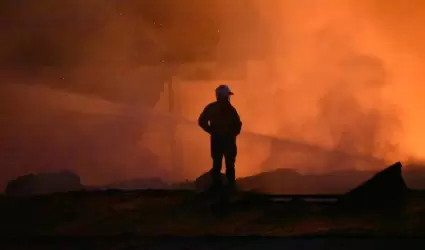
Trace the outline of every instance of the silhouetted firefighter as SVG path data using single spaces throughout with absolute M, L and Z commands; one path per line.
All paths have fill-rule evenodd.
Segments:
M 230 96 L 233 94 L 227 85 L 221 85 L 216 88 L 216 101 L 209 104 L 205 107 L 198 120 L 199 126 L 205 131 L 210 134 L 210 138 L 211 156 L 213 160 L 213 167 L 211 171 L 212 183 L 211 189 L 216 190 L 222 188 L 221 178 L 222 160 L 224 155 L 225 160 L 227 181 L 230 189 L 235 188 L 235 161 L 237 153 L 236 137 L 240 134 L 242 125 L 239 115 L 237 111 L 230 102 Z

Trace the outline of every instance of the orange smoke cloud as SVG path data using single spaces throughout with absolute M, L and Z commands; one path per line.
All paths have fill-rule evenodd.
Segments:
M 101 1 L 66 1 L 60 6 L 51 1 L 36 4 L 28 1 L 27 6 L 4 2 L 1 8 L 14 15 L 1 15 L 3 28 L 7 22 L 16 28 L 3 29 L 5 39 L 0 42 L 1 72 L 14 73 L 22 77 L 3 78 L 10 86 L 2 88 L 4 107 L 8 107 L 2 120 L 3 156 L 11 150 L 18 153 L 2 165 L 1 171 L 7 178 L 27 172 L 69 167 L 81 174 L 86 183 L 99 183 L 142 176 L 161 175 L 167 178 L 193 178 L 210 168 L 208 137 L 196 125 L 197 117 L 207 103 L 214 100 L 214 88 L 223 82 L 230 85 L 236 94 L 232 101 L 242 116 L 244 133 L 239 140 L 238 175 L 244 176 L 270 168 L 267 164 L 275 162 L 273 167 L 295 167 L 301 171 L 323 171 L 350 167 L 369 168 L 367 164 L 355 164 L 323 152 L 344 152 L 389 160 L 425 156 L 421 130 L 425 122 L 419 114 L 424 101 L 421 95 L 425 91 L 420 83 L 424 76 L 422 71 L 425 51 L 422 45 L 425 34 L 420 28 L 424 20 L 419 1 L 367 1 L 308 0 L 300 1 L 209 1 L 186 2 L 167 7 L 168 1 L 145 2 L 141 1 L 110 1 L 109 5 Z M 176 109 L 172 115 L 168 113 L 168 92 L 163 83 L 173 81 Z M 174 158 L 170 145 L 174 140 L 181 159 Z M 46 140 L 45 150 L 40 153 L 36 146 Z M 29 89 L 15 83 L 35 86 Z M 53 136 L 56 127 L 60 135 Z M 16 146 L 17 141 L 27 146 Z M 292 151 L 302 151 L 299 156 Z

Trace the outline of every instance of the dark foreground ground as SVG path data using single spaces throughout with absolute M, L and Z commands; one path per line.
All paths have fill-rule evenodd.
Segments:
M 70 250 L 79 249 L 100 249 L 108 250 L 123 249 L 127 250 L 132 249 L 139 249 L 148 250 L 152 249 L 165 250 L 177 249 L 188 250 L 211 250 L 215 249 L 226 250 L 252 250 L 256 249 L 269 250 L 280 249 L 297 250 L 301 249 L 340 250 L 371 250 L 382 249 L 386 250 L 411 249 L 423 250 L 425 246 L 425 239 L 415 238 L 417 239 L 395 238 L 341 238 L 335 237 L 331 238 L 315 237 L 292 238 L 278 237 L 229 237 L 165 237 L 155 238 L 125 237 L 103 238 L 73 238 L 66 239 L 60 238 L 28 241 L 22 242 L 7 242 L 0 245 L 2 250 L 11 249 L 41 249 L 45 250 L 56 249 Z
M 225 200 L 215 197 L 184 191 L 106 191 L 102 192 L 78 192 L 26 198 L 0 198 L 0 249 L 257 249 L 261 248 L 274 249 L 285 247 L 291 249 L 400 249 L 399 244 L 405 249 L 425 249 L 425 216 L 425 197 L 421 192 L 411 196 L 403 210 L 384 209 L 363 211 L 348 211 L 333 203 L 291 202 L 277 202 L 265 196 L 242 193 Z

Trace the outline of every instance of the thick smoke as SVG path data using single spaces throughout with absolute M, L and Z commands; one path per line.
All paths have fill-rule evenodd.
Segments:
M 330 136 L 332 148 L 349 152 L 354 152 L 365 155 L 372 155 L 382 158 L 394 157 L 398 150 L 394 141 L 393 132 L 400 132 L 400 125 L 399 116 L 394 109 L 389 113 L 386 109 L 388 105 L 383 99 L 383 89 L 390 84 L 387 76 L 388 70 L 383 60 L 376 56 L 363 54 L 357 51 L 346 41 L 338 41 L 330 35 L 339 34 L 335 32 L 321 32 L 317 44 L 320 45 L 335 45 L 331 47 L 319 48 L 322 53 L 335 55 L 334 50 L 339 51 L 339 56 L 331 60 L 324 58 L 317 58 L 321 61 L 326 61 L 333 72 L 323 79 L 328 82 L 327 90 L 320 98 L 318 102 L 318 120 L 325 129 L 324 133 Z M 331 159 L 330 166 L 339 167 L 338 159 Z
M 214 98 L 213 91 L 217 84 L 228 82 L 236 94 L 233 100 L 244 122 L 244 133 L 239 140 L 238 175 L 242 176 L 277 167 L 293 167 L 300 171 L 328 171 L 332 169 L 381 167 L 379 159 L 391 160 L 412 152 L 418 157 L 423 156 L 419 139 L 412 134 L 422 128 L 421 120 L 414 115 L 423 98 L 405 96 L 424 92 L 416 83 L 424 77 L 420 70 L 423 65 L 423 47 L 401 28 L 408 26 L 410 31 L 416 31 L 423 15 L 418 12 L 415 20 L 405 20 L 408 3 L 380 12 L 381 7 L 391 5 L 378 1 L 338 1 L 334 0 L 278 1 L 174 1 L 170 0 L 144 1 L 52 1 L 9 0 L 0 2 L 0 27 L 2 31 L 0 43 L 1 103 L 1 152 L 0 183 L 23 173 L 69 168 L 81 175 L 85 183 L 102 183 L 131 178 L 156 175 L 169 179 L 193 178 L 210 168 L 208 137 L 193 123 L 205 105 Z M 169 114 L 170 109 L 168 82 L 173 82 L 174 112 Z M 424 35 L 418 34 L 417 41 Z

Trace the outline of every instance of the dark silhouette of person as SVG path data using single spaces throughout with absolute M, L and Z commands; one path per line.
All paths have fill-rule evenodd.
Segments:
M 234 94 L 227 85 L 221 85 L 216 88 L 216 101 L 209 104 L 205 107 L 198 120 L 199 126 L 205 131 L 210 134 L 210 143 L 211 155 L 213 162 L 213 166 L 211 171 L 212 183 L 211 189 L 216 190 L 222 187 L 221 179 L 222 159 L 225 158 L 227 185 L 228 183 L 230 189 L 235 189 L 235 161 L 237 153 L 236 137 L 240 134 L 242 125 L 238 112 L 230 102 L 230 96 Z

